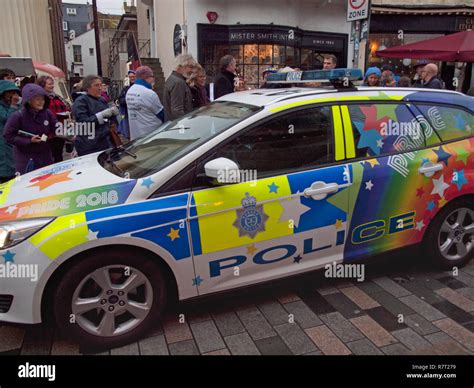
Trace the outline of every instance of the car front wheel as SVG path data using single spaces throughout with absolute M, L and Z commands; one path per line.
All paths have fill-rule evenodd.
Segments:
M 70 338 L 84 345 L 94 347 L 116 347 L 136 340 L 144 335 L 158 322 L 165 307 L 167 298 L 166 281 L 160 265 L 151 258 L 127 250 L 122 252 L 114 251 L 96 253 L 82 259 L 71 267 L 60 281 L 54 295 L 54 307 L 55 317 L 60 329 Z

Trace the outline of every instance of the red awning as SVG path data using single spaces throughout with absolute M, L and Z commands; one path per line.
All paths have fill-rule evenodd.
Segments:
M 436 38 L 399 46 L 389 48 L 376 52 L 376 56 L 380 57 L 395 58 L 425 59 L 455 62 L 474 62 L 474 30 L 464 31 Z

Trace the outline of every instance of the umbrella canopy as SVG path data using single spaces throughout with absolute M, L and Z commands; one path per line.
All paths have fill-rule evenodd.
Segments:
M 375 52 L 377 57 L 396 58 L 426 59 L 443 61 L 474 62 L 474 30 L 467 30 L 460 32 L 436 38 L 399 46 L 389 48 Z

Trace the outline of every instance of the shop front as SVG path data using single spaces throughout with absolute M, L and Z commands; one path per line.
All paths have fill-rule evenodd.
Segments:
M 258 88 L 263 82 L 262 74 L 263 70 L 269 67 L 283 68 L 287 66 L 304 70 L 322 68 L 324 54 L 334 54 L 338 60 L 338 67 L 347 67 L 348 38 L 347 34 L 310 31 L 288 26 L 245 24 L 230 25 L 204 24 L 197 24 L 198 60 L 204 66 L 209 77 L 214 77 L 219 69 L 219 61 L 222 56 L 230 54 L 236 58 L 238 72 L 245 80 L 247 87 Z
M 415 73 L 414 67 L 419 62 L 410 58 L 400 59 L 379 58 L 374 55 L 377 50 L 417 42 L 442 36 L 474 27 L 474 8 L 418 9 L 373 6 L 370 26 L 368 62 L 370 66 L 381 66 L 385 64 L 391 65 L 396 74 L 413 77 Z M 440 66 L 441 75 L 448 89 L 467 90 L 471 83 L 472 68 L 470 63 L 466 68 L 463 63 L 445 62 L 435 62 Z M 453 78 L 462 80 L 461 84 L 453 83 Z

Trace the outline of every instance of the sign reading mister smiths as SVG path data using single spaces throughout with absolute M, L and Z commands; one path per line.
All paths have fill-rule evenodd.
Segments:
M 357 20 L 368 19 L 369 5 L 370 0 L 348 0 L 347 17 L 347 21 L 350 22 Z

